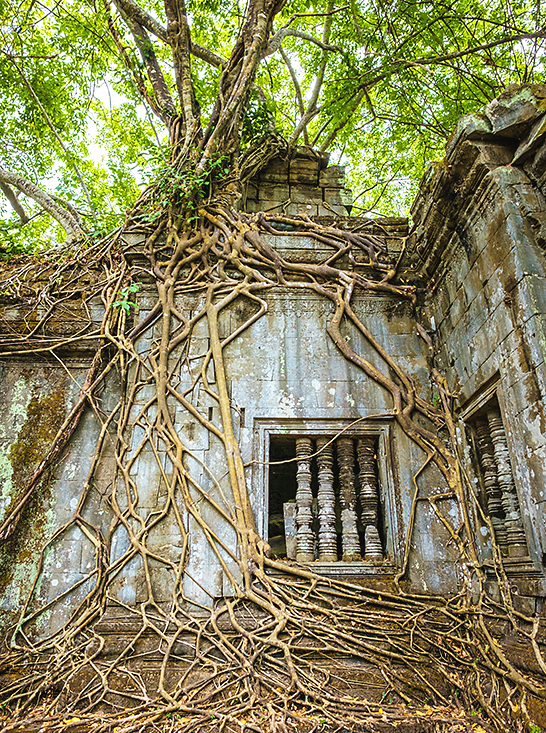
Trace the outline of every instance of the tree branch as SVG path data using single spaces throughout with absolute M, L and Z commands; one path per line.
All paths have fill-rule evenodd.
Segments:
M 0 181 L 0 189 L 4 195 L 5 195 L 12 207 L 19 216 L 21 225 L 26 224 L 30 220 L 23 207 L 18 200 L 16 195 L 12 188 L 6 183 Z
M 0 167 L 0 182 L 8 186 L 13 186 L 35 201 L 62 226 L 67 235 L 67 242 L 85 239 L 86 235 L 83 229 L 75 217 L 66 209 L 57 203 L 49 194 L 27 179 L 17 174 Z
M 284 0 L 251 0 L 247 10 L 246 19 L 236 43 L 233 48 L 229 62 L 222 75 L 217 100 L 202 143 L 204 154 L 199 165 L 202 170 L 216 154 L 219 141 L 223 138 L 225 153 L 238 155 L 240 140 L 240 129 L 242 122 L 242 111 L 254 82 L 257 69 L 266 47 L 273 20 L 284 4 Z
M 317 112 L 316 104 L 323 84 L 324 76 L 328 60 L 327 51 L 323 49 L 321 64 L 318 72 L 310 99 L 305 112 L 301 117 L 289 141 L 290 146 L 294 145 L 302 132 L 307 126 L 311 119 L 316 116 Z M 331 29 L 332 18 L 331 13 L 326 17 L 323 32 L 323 37 L 322 42 L 324 46 L 328 46 Z M 330 12 L 333 0 L 331 0 L 329 8 Z
M 167 30 L 155 19 L 144 10 L 133 0 L 116 0 L 117 5 L 124 13 L 141 27 L 154 35 L 165 44 L 169 45 L 169 40 Z M 191 42 L 191 54 L 217 68 L 226 66 L 228 61 L 208 48 L 203 47 L 198 44 Z
M 107 20 L 110 33 L 123 62 L 133 78 L 134 84 L 144 103 L 148 105 L 155 115 L 161 119 L 161 110 L 156 106 L 156 101 L 149 92 L 148 87 L 139 68 L 135 68 L 135 64 L 133 63 L 116 27 L 110 9 L 108 0 L 102 0 L 107 14 Z M 156 132 L 156 138 L 160 143 Z
M 430 57 L 421 57 L 413 60 L 399 59 L 395 59 L 393 63 L 400 63 L 406 66 L 410 66 L 436 64 L 473 54 L 499 46 L 517 41 L 539 39 L 539 38 L 546 39 L 546 29 L 535 33 L 510 35 L 497 40 L 458 51 L 443 55 Z
M 156 20 L 145 11 L 133 0 L 116 0 L 116 5 L 129 17 L 145 29 L 153 34 L 164 43 L 168 43 L 168 37 L 167 30 Z
M 323 142 L 320 147 L 320 152 L 325 152 L 330 146 L 336 138 L 339 132 L 346 126 L 358 107 L 359 107 L 366 93 L 365 90 L 361 90 L 356 96 L 352 108 L 347 116 L 331 131 Z M 323 130 L 321 129 L 313 142 L 314 146 L 318 141 L 318 139 Z
M 497 40 L 471 47 L 447 54 L 413 59 L 396 59 L 390 62 L 399 67 L 382 73 L 377 74 L 370 78 L 361 82 L 352 92 L 348 99 L 356 99 L 343 121 L 339 123 L 335 130 L 330 133 L 320 147 L 323 152 L 333 141 L 339 132 L 350 120 L 360 105 L 363 99 L 367 95 L 367 91 L 390 76 L 411 68 L 419 68 L 425 71 L 429 71 L 426 67 L 435 64 L 449 65 L 448 62 L 516 41 L 539 39 L 546 39 L 546 30 L 534 33 L 510 35 Z M 328 107 L 333 107 L 341 102 L 343 96 L 338 96 L 330 101 L 325 105 L 310 112 L 309 108 L 306 116 L 305 125 L 314 117 Z M 294 134 L 301 134 L 304 120 L 301 120 Z
M 177 115 L 175 104 L 154 51 L 153 44 L 145 28 L 132 16 L 125 12 L 123 5 L 127 0 L 115 1 L 121 16 L 132 34 L 146 69 L 147 73 L 155 98 L 151 104 L 153 110 L 169 129 Z
M 217 68 L 223 67 L 224 69 L 227 65 L 228 61 L 222 57 L 207 48 L 201 46 L 192 42 L 191 45 L 191 54 L 198 58 L 207 62 L 211 65 Z
M 165 0 L 164 4 L 167 20 L 167 34 L 168 42 L 172 49 L 178 93 L 182 112 L 181 119 L 183 126 L 182 135 L 174 135 L 179 138 L 174 143 L 181 142 L 186 147 L 190 144 L 195 135 L 200 133 L 200 111 L 197 103 L 191 75 L 191 37 L 184 0 Z
M 338 8 L 329 10 L 325 12 L 316 12 L 298 13 L 294 13 L 285 24 L 283 28 L 289 27 L 295 19 L 299 18 L 312 17 L 327 17 L 344 11 L 350 8 L 350 5 L 345 5 Z
M 266 57 L 276 52 L 281 46 L 283 40 L 287 37 L 291 36 L 306 40 L 316 45 L 324 51 L 337 52 L 343 52 L 342 48 L 338 46 L 333 46 L 320 40 L 309 34 L 292 28 L 285 27 L 276 32 L 270 41 L 263 57 Z
M 301 118 L 305 113 L 305 108 L 301 91 L 297 76 L 288 56 L 280 45 L 279 48 L 280 54 L 290 74 L 294 88 L 300 116 Z M 307 129 L 305 127 L 303 131 L 305 144 L 309 144 Z

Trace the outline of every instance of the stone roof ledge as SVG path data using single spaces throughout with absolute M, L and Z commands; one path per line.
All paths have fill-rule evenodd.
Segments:
M 508 87 L 479 113 L 467 115 L 460 119 L 446 145 L 446 156 L 443 161 L 431 163 L 423 178 L 411 211 L 414 227 L 408 249 L 408 256 L 419 260 L 422 273 L 430 278 L 437 265 L 451 232 L 461 220 L 472 199 L 490 180 L 489 174 L 496 169 L 504 167 L 523 180 L 531 180 L 539 193 L 546 194 L 546 153 L 546 96 L 546 84 L 514 85 Z
M 497 137 L 520 141 L 527 137 L 533 124 L 546 113 L 546 84 L 534 84 L 520 85 L 514 84 L 509 86 L 496 98 L 482 109 L 481 113 L 468 114 L 459 120 L 446 145 L 446 159 L 450 159 L 458 145 L 465 140 L 477 140 L 490 141 Z

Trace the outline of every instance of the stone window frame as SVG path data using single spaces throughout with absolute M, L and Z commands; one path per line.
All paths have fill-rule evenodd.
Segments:
M 513 468 L 513 449 L 510 436 L 510 426 L 508 421 L 501 376 L 497 373 L 474 393 L 473 397 L 466 401 L 465 405 L 458 416 L 470 454 L 470 459 L 467 463 L 471 471 L 471 477 L 475 478 L 480 484 L 480 493 L 485 496 L 483 469 L 478 452 L 476 429 L 474 423 L 479 412 L 491 402 L 496 399 L 502 421 L 512 472 L 512 477 L 519 509 L 523 519 L 525 505 L 521 500 L 522 493 L 517 474 Z M 519 557 L 503 556 L 503 565 L 507 575 L 514 576 L 520 575 L 533 576 L 538 573 L 532 558 L 532 538 L 526 528 L 523 520 L 523 528 L 529 554 Z M 474 529 L 479 556 L 488 571 L 494 574 L 492 567 L 492 558 L 484 555 L 478 535 L 480 528 L 484 526 L 478 509 L 474 505 Z M 488 509 L 482 505 L 482 511 L 487 514 Z M 475 504 L 474 497 L 471 504 Z
M 385 557 L 383 561 L 374 563 L 368 561 L 352 562 L 325 562 L 313 561 L 312 568 L 323 575 L 382 575 L 395 573 L 401 566 L 403 553 L 397 542 L 401 529 L 401 518 L 397 509 L 397 487 L 393 465 L 394 455 L 392 444 L 392 421 L 382 418 L 380 422 L 364 421 L 355 423 L 355 419 L 341 418 L 254 418 L 253 443 L 254 464 L 251 483 L 257 527 L 260 536 L 265 538 L 267 534 L 269 503 L 269 458 L 271 437 L 277 435 L 296 436 L 331 437 L 344 431 L 340 437 L 357 438 L 363 436 L 374 436 L 378 443 L 378 459 L 379 499 L 383 516 L 384 551 Z

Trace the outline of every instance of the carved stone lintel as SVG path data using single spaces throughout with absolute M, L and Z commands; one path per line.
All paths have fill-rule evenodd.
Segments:
M 493 528 L 495 538 L 503 555 L 508 555 L 508 545 L 501 491 L 498 482 L 494 448 L 491 438 L 488 420 L 476 420 L 476 430 L 480 462 L 483 474 L 488 512 Z
M 339 471 L 340 495 L 340 506 L 342 529 L 343 562 L 361 561 L 360 545 L 357 527 L 356 500 L 354 465 L 354 453 L 353 440 L 349 438 L 339 438 L 336 442 Z
M 505 524 L 509 557 L 528 556 L 528 549 L 524 530 L 511 467 L 507 442 L 501 415 L 499 410 L 495 408 L 488 411 L 487 416 L 497 469 L 497 479 L 501 494 L 501 499 L 505 517 Z
M 312 513 L 312 505 L 313 499 L 311 487 L 311 470 L 309 457 L 313 451 L 313 445 L 310 438 L 297 438 L 296 443 L 297 475 L 297 491 L 296 495 L 297 513 L 296 517 L 297 531 L 297 547 L 296 558 L 298 562 L 312 562 L 314 558 L 313 552 L 314 538 L 312 527 L 313 518 Z
M 333 465 L 334 459 L 334 445 L 329 438 L 320 437 L 316 440 L 317 452 L 318 477 L 319 539 L 319 560 L 325 562 L 337 562 L 337 537 L 335 523 L 336 519 L 335 512 L 335 502 Z
M 359 469 L 361 516 L 362 522 L 365 527 L 365 560 L 382 558 L 383 554 L 378 529 L 378 488 L 376 468 L 376 448 L 375 439 L 370 436 L 360 438 L 357 442 L 357 450 Z

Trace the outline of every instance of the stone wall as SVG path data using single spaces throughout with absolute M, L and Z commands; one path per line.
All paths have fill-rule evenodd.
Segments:
M 490 564 L 491 544 L 484 516 L 489 512 L 477 448 L 477 426 L 483 416 L 499 409 L 505 435 L 495 434 L 496 441 L 506 438 L 525 536 L 524 546 L 513 542 L 505 563 L 525 611 L 533 611 L 536 599 L 546 595 L 545 461 L 544 389 L 546 241 L 544 89 L 528 87 L 509 90 L 481 114 L 462 119 L 447 147 L 447 157 L 426 175 L 413 209 L 414 228 L 409 236 L 405 219 L 361 220 L 348 217 L 351 201 L 342 170 L 309 149 L 298 149 L 290 159 L 275 159 L 249 184 L 243 202 L 246 210 L 329 217 L 321 222 L 367 232 L 383 243 L 393 264 L 406 244 L 401 269 L 418 286 L 419 306 L 416 313 L 394 295 L 355 293 L 354 308 L 374 335 L 416 383 L 419 393 L 431 401 L 436 397 L 430 380 L 431 354 L 417 332 L 417 320 L 425 324 L 436 345 L 435 365 L 446 374 L 459 416 L 459 447 L 473 500 L 475 533 L 485 568 Z M 302 435 L 331 438 L 343 430 L 348 437 L 372 436 L 377 447 L 383 557 L 381 561 L 314 563 L 316 570 L 387 588 L 403 563 L 415 480 L 426 458 L 393 421 L 390 396 L 343 358 L 325 332 L 334 306 L 311 293 L 286 287 L 268 291 L 262 298 L 263 313 L 226 348 L 225 355 L 235 426 L 241 447 L 259 530 L 267 537 L 272 475 L 267 466 L 274 446 Z M 66 622 L 93 582 L 94 538 L 74 522 L 75 513 L 104 533 L 117 569 L 110 600 L 110 617 L 127 617 L 127 609 L 147 600 L 146 574 L 139 557 L 132 558 L 126 528 L 111 526 L 112 514 L 104 497 L 114 495 L 122 509 L 133 496 L 115 466 L 112 449 L 116 426 L 103 427 L 100 411 L 88 411 L 75 439 L 23 515 L 16 537 L 2 547 L 1 601 L 5 622 L 15 619 L 26 596 L 32 609 L 46 609 L 33 632 L 37 636 Z M 154 426 L 155 406 L 148 404 L 154 388 L 150 380 L 128 369 L 123 388 L 114 373 L 100 395 L 104 409 L 112 409 L 126 389 L 135 391 L 135 406 L 126 419 L 127 458 L 138 490 L 138 521 L 151 522 L 147 547 L 160 558 L 149 561 L 149 576 L 157 602 L 168 604 L 185 531 L 189 530 L 190 554 L 184 589 L 194 613 L 202 613 L 231 588 L 196 521 L 180 505 L 178 514 L 170 508 L 155 529 L 154 518 L 163 514 L 172 466 L 165 450 L 151 451 L 142 438 Z M 74 407 L 94 345 L 76 338 L 82 315 L 73 304 L 70 316 L 53 326 L 52 338 L 74 334 L 74 348 L 63 354 L 9 355 L 2 361 L 2 408 L 8 416 L 0 447 L 3 512 L 47 448 L 57 427 Z M 406 588 L 416 592 L 454 594 L 463 584 L 456 547 L 429 502 L 421 501 L 417 508 Z M 193 501 L 201 503 L 197 483 L 222 507 L 230 505 L 230 489 L 222 447 L 189 413 L 173 404 L 176 425 L 189 449 L 188 474 Z M 196 328 L 188 352 L 180 353 L 180 384 L 187 388 L 190 402 L 218 426 L 218 407 L 203 388 L 193 388 L 193 375 L 210 341 L 204 320 Z M 330 254 L 325 245 L 289 230 L 267 240 L 285 256 L 318 263 Z M 127 255 L 142 285 L 137 296 L 142 320 L 156 303 L 153 283 L 142 269 L 142 238 L 137 231 L 125 235 Z M 220 319 L 221 338 L 226 338 L 261 307 L 256 302 L 238 301 Z M 24 305 L 7 303 L 2 324 L 3 335 L 29 328 Z M 234 532 L 210 505 L 203 513 L 227 548 L 235 548 Z M 419 496 L 441 492 L 444 482 L 429 464 L 418 476 Z M 80 490 L 89 477 L 102 425 L 101 458 L 88 501 L 79 505 Z M 352 331 L 352 343 L 381 371 L 388 367 L 357 331 Z M 149 352 L 160 332 L 157 324 L 140 336 L 135 345 L 140 354 Z M 441 507 L 455 525 L 460 521 L 454 499 L 446 498 Z M 200 302 L 187 295 L 176 304 L 185 312 L 195 312 Z M 346 268 L 367 270 L 364 254 Z M 225 567 L 235 573 L 235 564 L 225 552 Z M 94 304 L 93 320 L 100 321 L 101 303 Z M 209 367 L 208 380 L 214 385 L 215 372 Z M 40 563 L 44 572 L 33 586 Z M 62 593 L 78 583 L 76 593 Z
M 529 551 L 527 561 L 512 559 L 506 564 L 522 595 L 527 597 L 526 610 L 534 610 L 534 595 L 545 595 L 544 568 L 546 563 L 545 480 L 546 435 L 545 408 L 546 371 L 544 362 L 546 343 L 546 257 L 544 246 L 546 147 L 546 87 L 511 87 L 481 113 L 461 119 L 447 146 L 445 160 L 432 166 L 423 181 L 412 211 L 415 226 L 409 248 L 413 263 L 420 261 L 420 273 L 430 284 L 420 316 L 434 338 L 438 354 L 437 365 L 445 373 L 458 405 L 461 450 L 465 453 L 466 468 L 478 493 L 476 460 L 469 442 L 473 422 L 495 399 L 500 407 Z M 488 534 L 477 512 L 475 521 L 485 563 L 490 554 Z
M 361 434 L 364 426 L 384 441 L 384 463 L 381 488 L 385 557 L 382 563 L 345 564 L 341 562 L 320 566 L 321 573 L 338 573 L 357 582 L 365 580 L 387 588 L 402 565 L 414 486 L 412 477 L 423 464 L 426 455 L 408 439 L 391 417 L 392 401 L 385 391 L 344 359 L 325 331 L 334 311 L 331 303 L 311 293 L 279 288 L 261 295 L 267 311 L 226 348 L 224 356 L 236 430 L 252 491 L 252 504 L 260 533 L 268 537 L 269 445 L 277 436 L 318 435 L 332 436 L 343 429 L 349 437 Z M 395 296 L 359 293 L 355 295 L 355 309 L 374 334 L 415 381 L 421 394 L 431 397 L 426 345 L 417 335 L 411 308 Z M 418 510 L 408 586 L 416 591 L 455 593 L 462 582 L 448 533 L 424 502 Z M 181 410 L 177 410 L 177 426 L 192 452 L 191 473 L 222 506 L 222 496 L 231 496 L 222 449 L 211 435 Z M 199 528 L 192 524 L 190 558 L 186 593 L 200 604 L 210 607 L 211 599 L 232 592 L 223 572 Z M 337 219 L 336 226 L 367 227 L 369 234 L 385 242 L 393 262 L 398 259 L 407 230 L 406 220 L 393 218 L 374 221 Z M 328 247 L 307 237 L 288 235 L 281 237 L 267 235 L 267 242 L 286 258 L 320 263 L 332 253 Z M 240 301 L 220 321 L 220 338 L 227 338 L 259 307 Z M 217 404 L 200 388 L 191 393 L 192 402 L 216 424 L 221 424 Z M 209 336 L 204 320 L 198 325 L 187 357 L 190 363 L 207 349 Z M 353 346 L 383 372 L 389 369 L 358 332 L 350 333 Z M 429 466 L 420 478 L 422 493 L 435 492 L 442 478 Z M 156 466 L 152 478 L 149 467 L 153 462 L 142 456 L 138 457 L 138 477 L 145 469 L 148 485 L 161 486 L 160 469 Z M 213 512 L 208 517 L 224 542 L 233 547 L 234 537 Z M 155 301 L 153 292 L 139 294 L 140 318 L 145 318 Z M 177 304 L 183 312 L 196 312 L 200 303 L 188 299 Z M 155 334 L 148 334 L 137 341 L 137 349 L 142 352 L 149 348 Z M 135 267 L 139 261 L 139 240 L 137 235 L 132 240 Z M 181 542 L 173 526 L 173 535 L 161 540 L 175 546 Z M 447 501 L 446 510 L 456 518 L 455 502 Z M 129 450 L 136 450 L 139 440 L 137 427 Z M 366 271 L 365 254 L 358 258 L 357 266 Z M 163 600 L 167 602 L 170 585 L 165 579 Z M 145 390 L 137 404 L 144 405 L 149 395 Z M 154 497 L 148 508 L 148 512 L 160 506 Z M 181 377 L 191 387 L 191 373 Z M 215 374 L 209 371 L 210 384 L 215 384 Z
M 328 166 L 328 155 L 320 154 L 308 147 L 300 147 L 295 149 L 291 155 L 284 158 L 275 158 L 247 184 L 241 204 L 242 209 L 250 213 L 261 211 L 283 213 L 290 215 L 325 216 L 329 217 L 333 215 L 345 217 L 351 213 L 353 200 L 351 191 L 346 188 L 344 166 Z
M 412 477 L 424 464 L 425 454 L 410 441 L 393 420 L 389 394 L 345 360 L 325 332 L 334 306 L 311 293 L 280 288 L 262 296 L 268 311 L 226 348 L 225 355 L 234 420 L 252 492 L 252 503 L 260 532 L 268 536 L 269 446 L 280 437 L 303 435 L 331 437 L 343 430 L 346 437 L 373 435 L 379 455 L 379 490 L 383 559 L 375 562 L 314 564 L 319 571 L 388 588 L 402 565 L 414 486 Z M 148 590 L 141 558 L 131 558 L 127 532 L 123 526 L 111 527 L 113 514 L 104 498 L 114 496 L 122 510 L 131 499 L 112 457 L 115 424 L 105 433 L 98 472 L 93 475 L 90 499 L 79 507 L 79 496 L 89 474 L 100 429 L 100 416 L 89 410 L 71 446 L 21 521 L 19 535 L 4 546 L 4 567 L 17 570 L 14 577 L 3 573 L 2 607 L 5 621 L 15 617 L 36 576 L 44 539 L 49 539 L 40 579 L 30 595 L 29 609 L 48 608 L 31 631 L 37 636 L 65 624 L 93 583 L 92 572 L 97 559 L 92 540 L 74 520 L 74 510 L 103 534 L 110 548 L 110 561 L 121 565 L 112 585 L 107 618 L 127 617 L 124 608 L 146 601 Z M 4 409 L 18 415 L 5 439 L 3 455 L 9 458 L 23 439 L 29 419 L 28 386 L 40 392 L 45 423 L 55 417 L 48 405 L 59 381 L 67 394 L 58 410 L 61 421 L 73 405 L 92 352 L 81 351 L 78 363 L 71 354 L 5 361 L 4 384 L 19 383 L 25 374 L 25 389 L 3 391 Z M 173 467 L 160 445 L 156 455 L 141 440 L 153 424 L 156 406 L 147 406 L 154 386 L 130 369 L 124 389 L 135 390 L 135 405 L 127 419 L 128 446 L 125 460 L 132 463 L 131 474 L 138 488 L 138 515 L 144 523 L 165 509 L 167 483 Z M 355 295 L 354 309 L 399 363 L 414 379 L 421 395 L 431 398 L 426 346 L 416 334 L 412 308 L 395 296 L 359 293 Z M 461 584 L 456 551 L 444 526 L 424 502 L 417 513 L 407 587 L 416 591 L 454 594 Z M 190 479 L 199 483 L 221 507 L 228 508 L 231 494 L 223 450 L 218 441 L 182 408 L 174 408 L 176 424 L 190 453 L 187 463 Z M 184 590 L 198 614 L 232 590 L 219 563 L 195 520 L 186 513 L 180 500 L 180 520 L 189 531 L 190 551 Z M 159 527 L 147 533 L 147 548 L 166 562 L 149 561 L 148 568 L 156 601 L 169 604 L 174 580 L 172 565 L 178 563 L 184 542 L 179 521 L 170 510 Z M 192 391 L 192 375 L 208 345 L 209 336 L 204 320 L 196 328 L 180 374 L 181 384 L 189 388 L 191 401 L 214 424 L 220 425 L 218 407 L 202 387 Z M 398 258 L 407 229 L 403 219 L 373 222 L 353 220 L 337 223 L 342 226 L 364 226 L 387 245 L 393 262 Z M 327 247 L 306 237 L 288 235 L 268 238 L 284 256 L 319 262 L 331 253 Z M 233 333 L 258 306 L 241 300 L 220 321 L 220 338 Z M 234 532 L 214 509 L 202 505 L 201 510 L 226 547 L 236 548 Z M 389 369 L 355 329 L 350 335 L 352 344 L 381 371 Z M 139 319 L 145 318 L 157 300 L 151 283 L 144 282 L 138 294 Z M 103 409 L 113 408 L 121 392 L 114 374 L 101 395 Z M 436 491 L 441 479 L 429 465 L 418 480 L 423 494 Z M 159 335 L 158 324 L 138 338 L 134 347 L 142 354 L 150 350 Z M 138 268 L 141 239 L 138 234 L 127 236 L 134 268 Z M 200 303 L 188 296 L 177 304 L 183 312 L 195 312 Z M 21 316 L 19 305 L 4 311 L 14 321 Z M 444 507 L 456 521 L 458 512 L 452 499 Z M 227 553 L 223 560 L 232 573 L 237 569 Z M 4 494 L 15 494 L 16 487 L 4 483 Z M 202 501 L 197 490 L 191 489 L 195 502 Z M 209 381 L 214 387 L 215 373 L 209 369 Z M 367 267 L 364 252 L 358 267 Z M 77 583 L 77 592 L 63 593 Z M 21 390 L 27 397 L 19 403 Z

